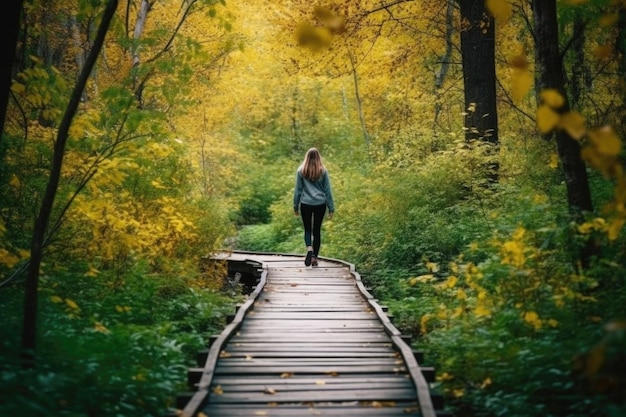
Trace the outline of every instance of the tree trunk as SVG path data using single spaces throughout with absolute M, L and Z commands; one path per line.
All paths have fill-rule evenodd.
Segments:
M 446 18 L 445 23 L 446 27 L 445 32 L 446 47 L 441 66 L 435 77 L 435 93 L 436 97 L 435 105 L 434 126 L 437 126 L 439 115 L 442 109 L 442 106 L 440 102 L 441 98 L 441 89 L 450 66 L 453 49 L 453 42 L 452 38 L 454 30 L 453 21 L 454 0 L 446 0 Z
M 43 247 L 50 217 L 59 183 L 67 139 L 72 120 L 77 111 L 83 91 L 102 47 L 111 21 L 115 13 L 119 0 L 109 0 L 102 18 L 94 43 L 76 83 L 69 102 L 60 124 L 54 146 L 53 159 L 49 179 L 34 227 L 31 245 L 31 257 L 26 279 L 24 309 L 24 316 L 22 338 L 22 349 L 25 368 L 34 366 L 37 337 L 38 293 L 39 271 L 43 255 Z
M 571 80 L 571 107 L 575 108 L 579 107 L 582 97 L 581 98 L 583 84 L 583 80 L 585 65 L 584 49 L 585 41 L 585 24 L 580 10 L 576 9 L 573 26 L 573 30 L 572 53 L 573 55 L 571 73 L 572 73 Z
M 3 17 L 4 39 L 2 43 L 2 53 L 1 58 L 4 65 L 0 65 L 0 79 L 2 91 L 0 95 L 0 141 L 1 135 L 4 131 L 4 126 L 13 75 L 13 65 L 20 26 L 23 0 L 12 0 L 2 6 L 4 7 Z
M 370 137 L 365 120 L 359 86 L 358 75 L 355 59 L 351 51 L 348 49 L 348 54 L 351 66 L 351 70 L 353 77 L 356 104 L 365 144 L 369 154 L 370 148 Z
M 565 91 L 563 63 L 558 41 L 558 30 L 556 8 L 556 0 L 533 0 L 532 5 L 534 17 L 534 25 L 536 40 L 536 63 L 538 74 L 538 91 L 545 89 L 556 89 L 566 100 L 560 111 L 564 113 L 570 110 L 567 95 Z M 593 210 L 591 196 L 586 167 L 580 156 L 581 149 L 579 143 L 568 135 L 565 130 L 559 130 L 555 133 L 559 157 L 563 167 L 570 213 L 577 219 L 581 218 L 582 212 Z
M 464 86 L 466 118 L 465 122 L 466 134 L 466 140 L 481 139 L 495 144 L 499 144 L 498 131 L 498 122 L 496 102 L 495 47 L 495 22 L 486 9 L 484 0 L 459 0 L 461 15 L 461 46 Z

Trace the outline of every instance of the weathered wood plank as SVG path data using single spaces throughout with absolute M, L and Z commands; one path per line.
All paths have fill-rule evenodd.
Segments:
M 296 417 L 313 415 L 386 417 L 420 415 L 419 401 L 427 403 L 425 410 L 433 409 L 429 399 L 417 393 L 414 377 L 419 368 L 412 357 L 407 359 L 407 346 L 382 310 L 363 286 L 358 275 L 350 265 L 323 259 L 318 268 L 304 267 L 302 256 L 279 256 L 268 254 L 233 253 L 231 257 L 245 262 L 253 260 L 265 263 L 266 278 L 244 318 L 235 323 L 236 329 L 220 347 L 210 349 L 210 354 L 220 356 L 211 369 L 195 368 L 189 371 L 189 384 L 200 389 L 194 400 L 201 408 L 185 407 L 185 414 L 191 410 L 201 411 L 209 417 L 234 417 L 259 415 Z M 423 417 L 435 417 L 430 410 Z M 398 350 L 398 344 L 405 346 Z
M 387 403 L 382 404 L 350 402 L 343 404 L 336 405 L 312 404 L 304 404 L 299 406 L 268 404 L 264 406 L 260 405 L 235 405 L 221 404 L 208 407 L 204 410 L 207 417 L 245 417 L 256 416 L 279 417 L 310 417 L 314 416 L 337 417 L 370 417 L 374 416 L 397 417 L 415 416 L 419 415 L 417 404 L 408 402 L 401 402 L 393 404 Z

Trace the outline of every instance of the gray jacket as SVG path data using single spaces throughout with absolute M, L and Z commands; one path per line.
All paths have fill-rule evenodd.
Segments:
M 326 204 L 328 208 L 329 213 L 334 213 L 334 205 L 328 171 L 325 170 L 321 177 L 318 180 L 314 181 L 307 180 L 301 173 L 301 168 L 298 168 L 296 175 L 296 183 L 294 193 L 294 203 L 293 201 L 294 212 L 299 211 L 300 202 L 309 205 L 317 205 Z

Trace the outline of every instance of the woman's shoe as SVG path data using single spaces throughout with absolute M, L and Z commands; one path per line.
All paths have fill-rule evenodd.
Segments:
M 312 251 L 308 251 L 304 262 L 306 266 L 310 266 L 312 261 L 313 256 L 313 252 Z
M 315 255 L 312 257 L 311 264 L 313 267 L 317 267 L 318 265 L 318 260 L 316 256 Z

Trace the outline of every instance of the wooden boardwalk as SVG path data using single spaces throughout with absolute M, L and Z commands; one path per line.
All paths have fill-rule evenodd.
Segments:
M 447 415 L 442 410 L 435 410 L 427 380 L 434 378 L 434 370 L 420 368 L 411 349 L 380 307 L 363 286 L 359 275 L 349 263 L 321 258 L 318 267 L 304 267 L 304 257 L 247 253 L 231 253 L 223 256 L 229 263 L 258 266 L 259 284 L 222 334 L 214 339 L 200 367 L 189 370 L 189 382 L 196 391 L 187 402 L 181 414 L 187 416 L 229 417 L 242 416 L 371 416 L 388 417 L 408 415 L 430 417 Z

